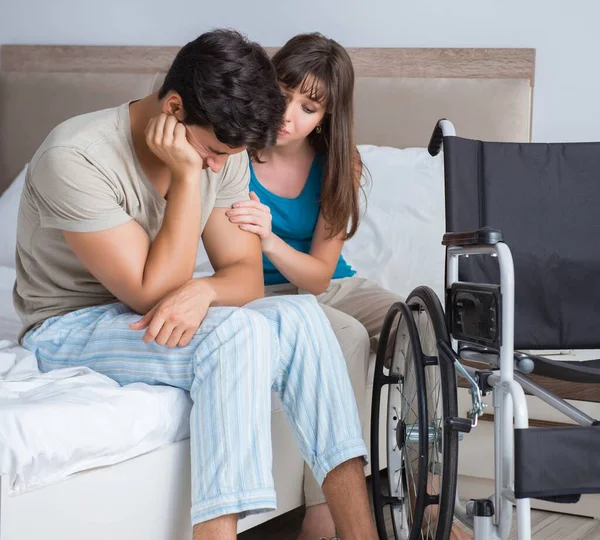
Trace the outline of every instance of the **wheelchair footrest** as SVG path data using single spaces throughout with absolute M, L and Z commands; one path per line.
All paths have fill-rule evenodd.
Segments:
M 572 426 L 564 427 L 515 429 L 515 498 L 536 498 L 558 502 L 578 502 L 580 494 L 600 493 L 600 426 Z

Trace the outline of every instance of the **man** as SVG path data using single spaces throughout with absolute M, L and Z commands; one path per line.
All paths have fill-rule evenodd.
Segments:
M 324 490 L 342 539 L 376 539 L 368 504 L 362 465 L 366 452 L 342 352 L 322 312 L 311 297 L 263 299 L 260 240 L 231 224 L 224 213 L 234 202 L 248 196 L 248 147 L 259 149 L 275 141 L 285 106 L 270 61 L 262 49 L 235 32 L 220 30 L 203 34 L 179 51 L 159 92 L 132 103 L 70 119 L 54 129 L 31 160 L 20 209 L 17 240 L 17 279 L 13 299 L 24 324 L 21 343 L 35 353 L 42 371 L 83 364 L 122 383 L 169 384 L 189 391 L 194 403 L 191 415 L 192 515 L 195 539 L 234 539 L 239 516 L 276 508 L 271 469 L 270 390 L 278 391 L 302 452 Z M 201 237 L 216 273 L 210 278 L 192 279 L 198 244 Z

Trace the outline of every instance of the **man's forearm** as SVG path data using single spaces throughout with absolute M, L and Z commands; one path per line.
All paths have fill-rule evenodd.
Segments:
M 248 261 L 240 261 L 217 271 L 213 276 L 199 279 L 207 282 L 214 292 L 214 299 L 211 305 L 216 306 L 241 306 L 264 296 L 264 286 L 262 270 L 262 266 L 260 262 Z
M 192 277 L 194 269 L 200 236 L 201 222 L 201 202 L 200 189 L 198 184 L 199 178 L 195 177 L 174 180 L 170 186 L 168 198 L 162 225 L 150 248 L 144 269 L 142 285 L 144 303 L 151 307 L 170 291 L 181 286 Z

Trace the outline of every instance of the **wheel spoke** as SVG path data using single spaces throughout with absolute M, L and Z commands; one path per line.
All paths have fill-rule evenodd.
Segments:
M 446 434 L 443 428 L 445 416 L 449 416 L 446 384 L 449 380 L 455 385 L 454 373 L 448 380 L 449 367 L 439 359 L 437 348 L 438 339 L 447 340 L 447 334 L 438 333 L 439 327 L 444 331 L 445 320 L 438 303 L 433 303 L 434 293 L 415 292 L 407 299 L 412 308 L 410 313 L 403 311 L 399 314 L 398 323 L 395 329 L 393 349 L 388 373 L 400 376 L 402 382 L 388 387 L 388 454 L 390 494 L 403 501 L 390 507 L 393 525 L 397 540 L 408 540 L 411 534 L 424 540 L 432 540 L 441 534 L 440 526 L 446 535 L 451 523 L 448 517 L 452 510 L 453 500 L 448 511 L 449 496 L 445 495 L 449 487 L 454 491 L 455 480 L 453 471 L 448 469 L 450 463 L 455 466 L 456 457 L 456 444 L 447 445 Z M 438 357 L 438 362 L 424 365 L 422 356 Z M 426 507 L 416 507 L 419 500 L 425 501 Z M 411 336 L 418 336 L 415 343 L 411 342 Z M 452 415 L 458 414 L 453 403 Z M 427 440 L 422 440 L 421 433 L 426 433 Z M 450 479 L 449 485 L 445 480 L 448 475 Z M 454 404 L 457 399 L 451 395 Z

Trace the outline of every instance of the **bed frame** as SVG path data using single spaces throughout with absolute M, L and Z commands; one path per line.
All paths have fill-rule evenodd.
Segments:
M 535 64 L 534 49 L 349 49 L 356 71 L 356 126 L 358 143 L 402 147 L 426 147 L 432 127 L 440 116 L 451 118 L 461 135 L 499 141 L 528 141 L 530 137 Z M 0 476 L 0 540 L 30 540 L 34 538 L 105 540 L 181 540 L 191 538 L 190 516 L 189 441 L 181 441 L 118 464 L 74 474 L 64 481 L 19 495 L 11 494 L 6 476 Z M 139 97 L 156 88 L 178 49 L 170 47 L 126 47 L 6 45 L 0 47 L 0 195 L 6 188 L 54 125 L 71 116 Z M 274 472 L 279 510 L 240 521 L 239 532 L 302 504 L 302 482 L 290 486 L 290 479 L 302 477 L 302 462 L 281 410 L 272 414 Z M 370 406 L 370 384 L 367 400 Z

